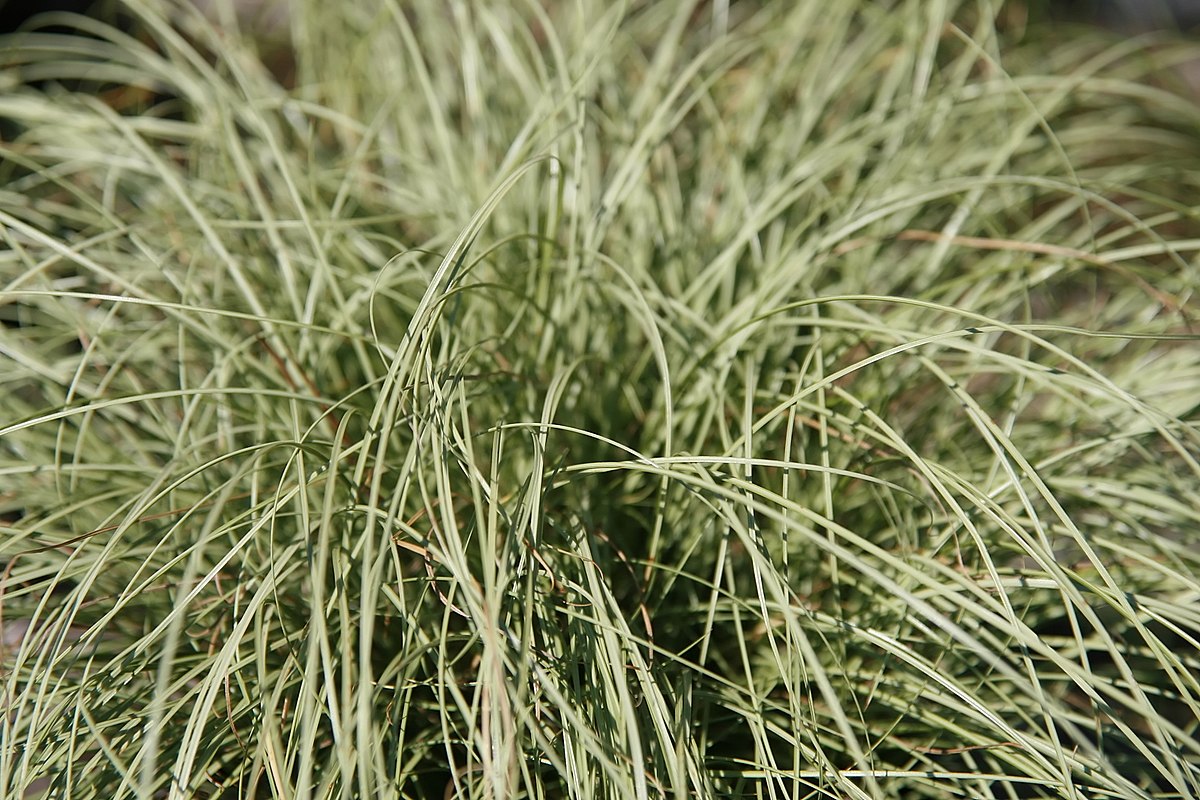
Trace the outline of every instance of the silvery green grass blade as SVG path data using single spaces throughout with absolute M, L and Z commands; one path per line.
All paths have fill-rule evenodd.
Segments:
M 123 0 L 126 33 L 85 17 L 48 14 L 0 41 L 0 798 L 220 798 L 1183 798 L 1200 796 L 1200 380 L 1197 46 L 1175 37 L 1115 40 L 1094 29 L 1052 34 L 1028 22 L 1036 8 L 1015 2 L 400 2 L 288 3 L 285 27 L 256 31 L 239 4 Z

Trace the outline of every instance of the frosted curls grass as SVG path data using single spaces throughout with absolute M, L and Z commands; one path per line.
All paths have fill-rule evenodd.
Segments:
M 1191 57 L 1186 46 L 1080 40 L 1043 66 L 1044 48 L 957 4 L 580 4 L 555 8 L 385 3 L 298 10 L 291 22 L 295 64 L 274 75 L 248 44 L 176 9 L 130 2 L 146 33 L 133 39 L 77 19 L 94 37 L 11 39 L 4 148 L 3 361 L 3 624 L 5 680 L 0 786 L 14 796 L 314 797 L 739 795 L 1175 797 L 1197 793 L 1197 382 L 1191 290 L 1197 282 L 1190 180 L 1196 110 L 1159 67 Z

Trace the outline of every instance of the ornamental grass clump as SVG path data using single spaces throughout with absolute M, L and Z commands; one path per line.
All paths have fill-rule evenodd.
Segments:
M 419 2 L 295 3 L 282 43 L 240 31 L 232 6 L 124 0 L 132 34 L 80 17 L 50 16 L 3 40 L 0 163 L 0 796 L 7 798 L 1018 798 L 1179 798 L 1200 796 L 1200 261 L 1200 105 L 1185 80 L 1200 48 L 1166 38 L 1115 40 L 1093 30 L 1050 47 L 1015 4 L 951 2 Z

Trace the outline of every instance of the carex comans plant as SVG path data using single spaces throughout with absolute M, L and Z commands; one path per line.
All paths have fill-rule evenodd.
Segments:
M 1185 79 L 1196 48 L 1170 39 L 1107 40 L 1092 30 L 1047 50 L 1046 34 L 1022 26 L 1023 4 L 990 2 L 417 2 L 294 3 L 284 41 L 241 31 L 234 6 L 124 0 L 128 33 L 84 17 L 46 16 L 3 41 L 0 162 L 0 561 L 0 795 L 13 798 L 1190 797 L 1200 793 L 1197 579 L 1200 360 L 1194 316 L 1198 107 Z

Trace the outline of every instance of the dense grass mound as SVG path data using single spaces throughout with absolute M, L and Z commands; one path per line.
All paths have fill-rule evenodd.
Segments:
M 1019 26 L 1021 15 L 986 2 L 453 2 L 296 2 L 284 49 L 151 0 L 126 0 L 136 37 L 74 17 L 5 40 L 0 103 L 0 615 L 0 796 L 7 798 L 543 798 L 1194 797 L 1200 794 L 1200 357 L 1194 293 L 1200 282 L 1200 109 L 1177 68 L 1199 54 L 1177 43 L 1078 38 L 1054 50 Z

